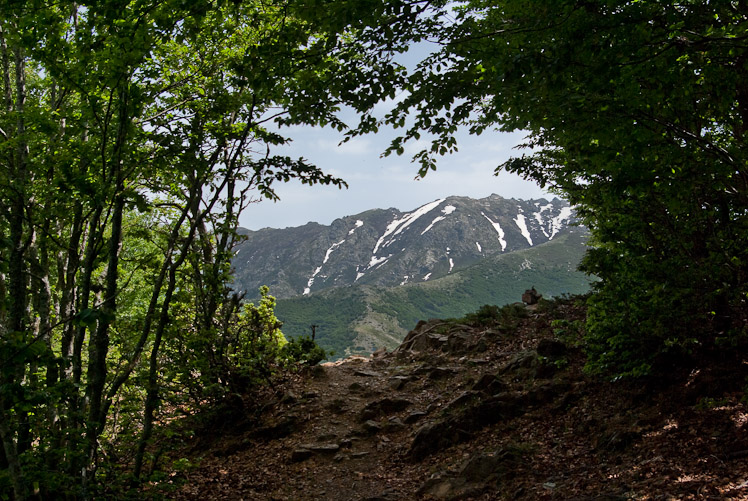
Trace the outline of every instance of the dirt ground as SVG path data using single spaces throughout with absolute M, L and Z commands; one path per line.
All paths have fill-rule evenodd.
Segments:
M 748 499 L 748 412 L 744 396 L 748 366 L 739 354 L 723 363 L 714 362 L 665 379 L 613 382 L 583 374 L 584 356 L 568 336 L 559 340 L 556 318 L 582 319 L 584 308 L 567 301 L 547 311 L 527 309 L 510 325 L 488 328 L 435 320 L 420 324 L 395 352 L 358 357 L 309 369 L 290 377 L 266 395 L 246 397 L 252 418 L 217 421 L 211 430 L 205 430 L 187 452 L 196 468 L 172 474 L 178 500 L 265 500 L 560 499 L 593 500 Z

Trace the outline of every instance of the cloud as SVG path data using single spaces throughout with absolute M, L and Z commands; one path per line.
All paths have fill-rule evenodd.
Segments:
M 374 151 L 372 139 L 367 138 L 358 137 L 352 139 L 345 143 L 339 145 L 340 141 L 328 139 L 318 139 L 316 142 L 316 148 L 321 151 L 334 153 L 340 155 L 374 155 L 377 153 Z
M 493 175 L 495 167 L 517 152 L 511 148 L 522 141 L 523 134 L 487 133 L 476 138 L 463 133 L 457 138 L 460 150 L 457 154 L 438 158 L 438 169 L 428 173 L 425 179 L 414 181 L 419 166 L 410 162 L 413 154 L 425 146 L 430 147 L 430 139 L 426 138 L 407 144 L 405 155 L 380 158 L 380 154 L 389 143 L 387 132 L 355 139 L 338 148 L 341 133 L 327 129 L 313 128 L 298 128 L 293 130 L 294 144 L 286 149 L 286 153 L 293 157 L 303 156 L 327 172 L 346 180 L 351 188 L 342 191 L 328 186 L 306 186 L 294 181 L 276 186 L 281 201 L 277 203 L 266 201 L 251 205 L 242 216 L 240 225 L 249 228 L 300 226 L 310 221 L 328 224 L 337 218 L 362 212 L 369 209 L 394 207 L 404 211 L 412 210 L 428 202 L 452 195 L 482 198 L 494 193 L 509 198 L 539 198 L 548 195 L 536 185 L 509 173 L 502 173 L 497 177 Z
M 406 99 L 411 93 L 407 91 L 403 91 L 398 94 L 393 98 L 387 97 L 383 100 L 374 105 L 372 111 L 372 115 L 379 118 L 383 118 L 389 112 L 399 103 Z

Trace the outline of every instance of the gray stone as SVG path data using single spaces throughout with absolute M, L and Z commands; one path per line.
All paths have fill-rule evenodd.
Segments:
M 350 449 L 351 448 L 353 444 L 352 440 L 347 438 L 340 441 L 339 446 L 341 449 L 344 448 Z
M 394 390 L 399 390 L 403 389 L 406 383 L 410 381 L 410 378 L 406 376 L 394 376 L 389 379 L 389 387 Z
M 361 412 L 359 419 L 362 422 L 369 420 L 382 415 L 390 414 L 404 410 L 412 404 L 409 400 L 400 398 L 386 398 L 369 403 Z
M 371 420 L 367 420 L 362 424 L 362 429 L 364 433 L 369 435 L 373 435 L 381 431 L 382 427 L 377 421 Z
M 404 423 L 409 424 L 410 424 L 414 423 L 418 421 L 423 417 L 427 415 L 427 413 L 422 411 L 414 411 L 409 414 L 409 415 L 405 417 L 404 422 Z
M 340 448 L 339 444 L 333 443 L 316 443 L 312 444 L 301 444 L 300 449 L 308 450 L 318 454 L 331 454 L 337 452 Z
M 445 412 L 452 412 L 473 402 L 479 398 L 479 393 L 474 391 L 467 391 L 463 392 L 451 401 L 445 406 Z
M 468 459 L 462 466 L 459 472 L 460 476 L 471 482 L 488 481 L 500 474 L 502 465 L 506 460 L 506 456 L 499 453 L 492 455 L 483 453 L 479 453 Z
M 310 458 L 313 454 L 311 450 L 303 448 L 298 448 L 293 451 L 291 455 L 291 462 L 301 462 L 306 460 Z

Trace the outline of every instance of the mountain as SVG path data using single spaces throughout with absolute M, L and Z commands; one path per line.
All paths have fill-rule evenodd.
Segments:
M 463 197 L 451 197 L 434 201 L 405 214 L 395 209 L 377 209 L 338 219 L 328 226 L 312 223 L 293 228 L 246 231 L 246 240 L 237 247 L 233 263 L 235 270 L 235 289 L 247 292 L 247 298 L 256 297 L 259 286 L 268 285 L 272 294 L 279 298 L 288 298 L 310 294 L 331 288 L 353 285 L 393 286 L 430 281 L 450 275 L 456 270 L 479 262 L 491 256 L 504 255 L 551 241 L 565 232 L 574 219 L 569 203 L 555 197 L 552 201 L 504 199 L 496 194 L 479 200 Z
M 437 279 L 391 287 L 364 285 L 352 285 L 330 289 L 317 293 L 279 300 L 275 311 L 284 324 L 282 331 L 288 336 L 295 337 L 310 333 L 310 325 L 316 325 L 317 342 L 326 349 L 335 351 L 335 359 L 354 354 L 369 354 L 380 347 L 395 348 L 418 321 L 433 318 L 456 318 L 475 311 L 482 305 L 502 305 L 519 301 L 522 292 L 533 286 L 546 297 L 583 293 L 589 291 L 590 279 L 576 269 L 585 251 L 587 232 L 582 228 L 566 228 L 564 232 L 546 243 L 512 252 L 496 254 L 472 265 L 454 270 L 448 275 Z
M 338 219 L 328 226 L 313 223 L 293 228 L 246 231 L 246 240 L 237 247 L 234 260 L 236 289 L 245 291 L 251 299 L 261 285 L 267 284 L 278 301 L 276 312 L 284 323 L 283 332 L 291 338 L 310 333 L 310 326 L 315 325 L 319 345 L 335 351 L 337 358 L 357 353 L 368 354 L 380 347 L 395 348 L 420 319 L 460 317 L 486 304 L 502 305 L 520 300 L 523 290 L 533 286 L 546 297 L 587 292 L 590 279 L 576 269 L 586 249 L 587 229 L 574 225 L 574 215 L 568 203 L 557 198 L 524 201 L 493 196 L 478 200 L 462 197 L 451 197 L 435 201 L 406 213 L 393 209 L 377 209 Z

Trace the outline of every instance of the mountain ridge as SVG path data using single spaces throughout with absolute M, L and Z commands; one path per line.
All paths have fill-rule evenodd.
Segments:
M 395 209 L 373 209 L 337 219 L 327 226 L 311 222 L 302 226 L 280 229 L 242 230 L 245 240 L 236 247 L 233 263 L 235 268 L 235 289 L 246 292 L 248 298 L 255 298 L 260 285 L 268 285 L 277 298 L 288 298 L 355 283 L 383 286 L 394 286 L 416 282 L 424 282 L 448 275 L 456 269 L 473 264 L 487 257 L 528 248 L 553 239 L 575 222 L 573 211 L 567 202 L 558 198 L 526 200 L 506 199 L 495 194 L 481 199 L 455 196 L 438 199 L 406 213 Z

